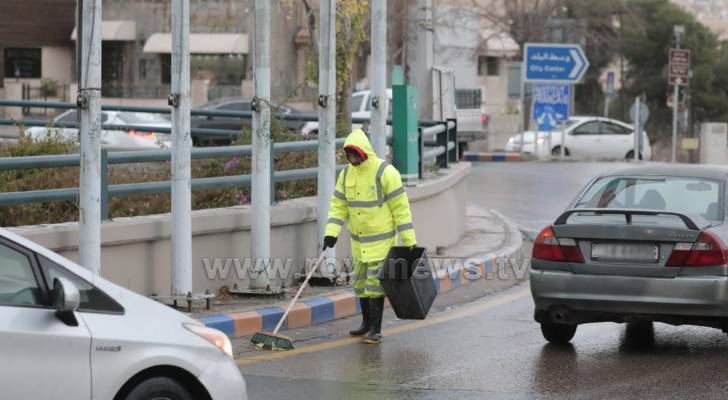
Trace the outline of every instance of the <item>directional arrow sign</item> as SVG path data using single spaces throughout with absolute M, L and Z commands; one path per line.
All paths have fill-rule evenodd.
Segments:
M 525 45 L 524 58 L 526 66 L 524 70 L 524 81 L 531 82 L 568 83 L 572 84 L 577 83 L 582 79 L 589 66 L 589 63 L 582 49 L 579 45 L 566 44 L 545 44 L 529 43 Z

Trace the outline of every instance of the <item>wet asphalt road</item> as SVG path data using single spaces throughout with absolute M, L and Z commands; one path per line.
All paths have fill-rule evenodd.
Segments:
M 496 209 L 524 228 L 531 230 L 539 230 L 554 221 L 585 184 L 600 173 L 630 166 L 626 163 L 592 163 L 558 162 L 533 163 L 528 162 L 512 162 L 508 163 L 475 163 L 467 184 L 471 202 L 485 209 Z
M 655 324 L 654 329 L 628 330 L 624 325 L 605 323 L 580 326 L 570 346 L 547 345 L 532 317 L 533 307 L 526 282 L 511 289 L 479 298 L 473 298 L 451 310 L 443 310 L 428 318 L 429 325 L 421 326 L 411 322 L 386 325 L 384 343 L 379 346 L 365 346 L 338 335 L 322 339 L 317 350 L 307 353 L 285 355 L 281 358 L 241 365 L 252 399 L 711 399 L 725 398 L 728 391 L 728 336 L 716 329 Z M 565 206 L 585 181 L 601 171 L 621 166 L 616 164 L 538 164 L 476 164 L 469 183 L 471 199 L 481 207 L 494 208 L 529 228 L 536 229 L 550 222 Z M 330 327 L 320 326 L 318 330 L 334 329 L 340 332 L 358 321 L 351 317 Z
M 718 330 L 692 327 L 674 327 L 656 324 L 652 343 L 638 335 L 627 335 L 625 326 L 612 323 L 581 325 L 571 345 L 563 347 L 548 344 L 542 339 L 538 326 L 532 319 L 533 306 L 525 284 L 484 300 L 492 300 L 502 296 L 525 293 L 520 299 L 474 315 L 408 332 L 388 336 L 381 346 L 366 346 L 356 343 L 286 359 L 249 365 L 242 368 L 248 382 L 251 399 L 566 399 L 721 399 L 728 390 L 725 374 L 728 363 L 728 338 Z M 465 307 L 477 306 L 477 301 Z

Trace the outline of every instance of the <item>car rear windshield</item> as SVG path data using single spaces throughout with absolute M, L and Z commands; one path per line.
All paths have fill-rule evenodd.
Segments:
M 696 223 L 722 221 L 724 217 L 722 212 L 723 196 L 722 184 L 716 180 L 688 177 L 652 176 L 646 177 L 624 176 L 604 177 L 594 182 L 575 204 L 575 208 L 607 208 L 657 210 L 675 212 L 685 214 L 694 219 Z M 616 216 L 609 216 L 609 218 L 621 218 L 624 222 L 624 217 Z M 654 221 L 656 217 L 643 217 Z

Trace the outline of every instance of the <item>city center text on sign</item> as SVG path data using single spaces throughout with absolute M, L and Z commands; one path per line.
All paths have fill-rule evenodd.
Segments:
M 565 44 L 548 44 L 526 43 L 524 50 L 524 58 L 525 62 L 524 75 L 524 81 L 529 82 L 570 83 L 579 83 L 590 65 L 582 49 L 579 45 Z

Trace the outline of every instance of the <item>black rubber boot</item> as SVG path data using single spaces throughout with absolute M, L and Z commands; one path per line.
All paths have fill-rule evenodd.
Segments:
M 350 330 L 349 333 L 352 336 L 361 336 L 365 334 L 369 331 L 370 325 L 369 317 L 370 313 L 370 303 L 369 298 L 359 298 L 359 300 L 362 316 L 362 322 L 359 328 L 354 330 Z
M 373 298 L 369 300 L 370 328 L 364 337 L 362 341 L 367 344 L 379 344 L 382 340 L 381 330 L 384 304 L 384 296 L 379 298 Z

